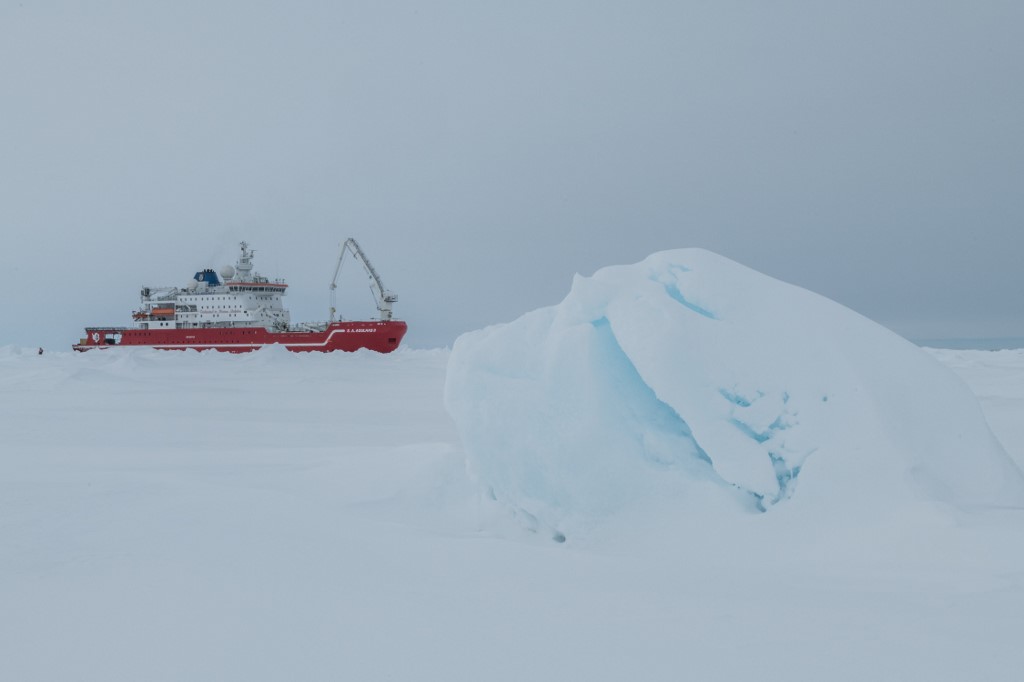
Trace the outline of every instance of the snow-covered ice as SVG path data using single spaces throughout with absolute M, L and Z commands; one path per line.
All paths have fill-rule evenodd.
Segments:
M 630 508 L 591 533 L 559 543 L 527 529 L 502 506 L 480 494 L 465 473 L 465 454 L 442 402 L 448 351 L 297 355 L 270 349 L 242 356 L 133 350 L 77 354 L 0 348 L 0 680 L 569 680 L 741 680 L 1017 680 L 1024 663 L 1020 640 L 1024 609 L 1024 512 L 1018 509 L 980 510 L 927 502 L 878 521 L 870 512 L 877 499 L 849 484 L 845 518 L 810 523 L 797 506 L 811 487 L 803 477 L 794 497 L 763 514 L 741 510 L 711 482 L 705 502 L 719 513 Z M 998 438 L 1018 462 L 1024 461 L 1024 353 L 931 352 L 973 387 Z
M 871 321 L 823 297 L 770 278 L 707 251 L 686 249 L 657 253 L 634 265 L 609 267 L 588 278 L 577 276 L 567 297 L 559 305 L 534 311 L 515 321 L 463 335 L 456 341 L 448 371 L 445 402 L 461 433 L 472 473 L 492 495 L 532 523 L 558 534 L 582 530 L 633 507 L 672 498 L 705 512 L 715 493 L 742 508 L 763 510 L 782 502 L 816 518 L 846 517 L 852 508 L 868 508 L 878 517 L 908 513 L 907 505 L 925 500 L 968 506 L 1024 506 L 1024 478 L 991 433 L 972 393 L 956 376 L 917 347 Z

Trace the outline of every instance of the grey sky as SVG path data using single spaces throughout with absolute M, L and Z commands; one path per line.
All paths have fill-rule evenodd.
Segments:
M 410 323 L 408 345 L 449 345 L 457 334 L 561 300 L 575 273 L 638 260 L 656 250 L 689 246 L 706 247 L 776 277 L 822 293 L 911 337 L 1024 336 L 1024 3 L 1016 2 L 386 2 L 46 2 L 1 0 L 0 19 L 0 264 L 11 287 L 0 300 L 0 344 L 69 348 L 86 324 L 128 324 L 141 285 L 184 284 L 196 269 L 231 262 L 241 238 L 255 245 L 258 270 L 288 279 L 293 321 L 326 319 L 328 283 L 340 241 L 356 236 L 399 299 L 395 313 Z M 372 312 L 369 293 L 348 264 L 359 298 L 345 299 L 348 318 Z

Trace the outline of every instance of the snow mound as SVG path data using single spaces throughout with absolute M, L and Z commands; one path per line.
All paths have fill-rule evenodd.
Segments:
M 639 502 L 672 498 L 704 509 L 711 502 L 763 511 L 783 501 L 815 511 L 936 500 L 959 507 L 1024 505 L 1024 478 L 991 433 L 973 395 L 957 377 L 916 346 L 824 296 L 775 280 L 703 249 L 684 249 L 656 253 L 636 265 L 606 267 L 591 277 L 576 276 L 569 294 L 559 305 L 530 312 L 515 321 L 462 335 L 453 346 L 446 379 L 445 405 L 460 431 L 472 475 L 493 495 L 533 522 L 563 529 L 572 520 L 594 521 Z

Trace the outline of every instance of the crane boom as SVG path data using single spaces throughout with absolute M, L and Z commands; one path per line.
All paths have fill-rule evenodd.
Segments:
M 348 252 L 361 263 L 371 281 L 371 290 L 382 321 L 389 321 L 392 317 L 392 305 L 397 299 L 396 295 L 385 288 L 379 275 L 354 238 L 348 238 L 343 244 L 339 255 L 333 277 L 330 285 L 331 299 L 329 320 L 332 324 L 335 320 L 337 279 L 340 273 L 345 255 Z

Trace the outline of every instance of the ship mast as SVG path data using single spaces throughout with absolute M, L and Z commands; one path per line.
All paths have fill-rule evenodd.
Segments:
M 249 249 L 246 241 L 240 242 L 241 251 L 241 255 L 236 263 L 235 269 L 237 274 L 237 278 L 241 281 L 247 282 L 251 280 L 250 274 L 253 268 L 252 259 L 254 255 L 254 251 Z

